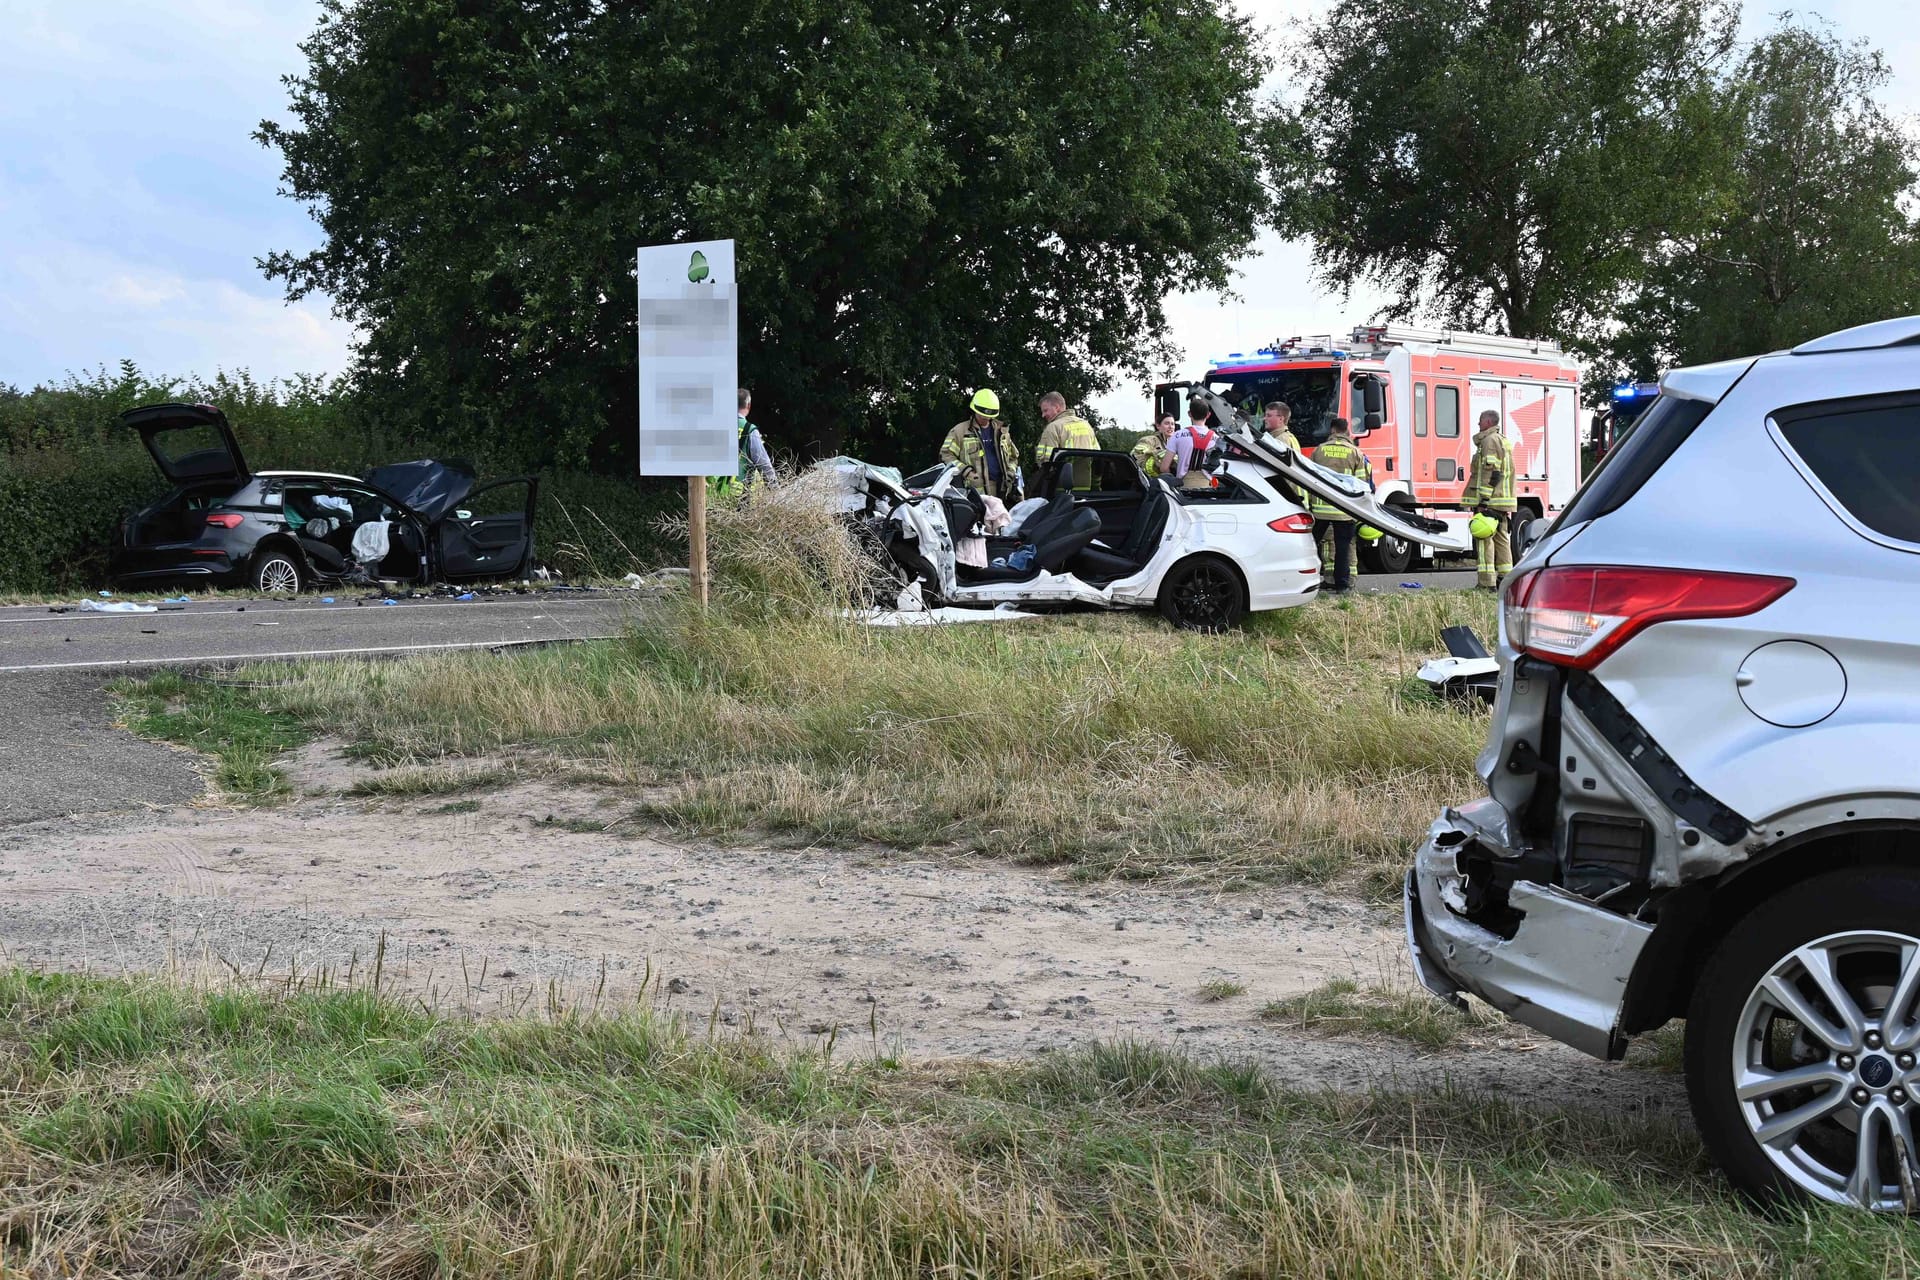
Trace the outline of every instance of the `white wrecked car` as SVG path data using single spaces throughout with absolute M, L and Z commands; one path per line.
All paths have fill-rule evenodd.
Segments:
M 1310 517 L 1293 493 L 1304 489 L 1386 533 L 1451 552 L 1472 550 L 1465 531 L 1375 501 L 1365 482 L 1330 471 L 1265 441 L 1248 420 L 1217 394 L 1195 385 L 1191 392 L 1211 406 L 1227 447 L 1211 488 L 1183 489 L 1165 477 L 1149 480 L 1127 452 L 1061 450 L 1052 455 L 1034 490 L 1039 502 L 1003 534 L 984 536 L 985 506 L 977 492 L 957 484 L 958 466 L 946 463 L 906 479 L 848 459 L 828 464 L 839 476 L 845 510 L 862 520 L 928 604 L 988 608 L 1004 605 L 1079 604 L 1110 608 L 1157 608 L 1180 627 L 1215 632 L 1238 625 L 1249 613 L 1310 602 L 1321 587 L 1321 568 Z

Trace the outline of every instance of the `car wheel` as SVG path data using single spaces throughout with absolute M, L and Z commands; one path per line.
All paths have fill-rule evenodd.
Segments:
M 1368 572 L 1387 574 L 1405 573 L 1414 561 L 1414 544 L 1390 534 L 1383 533 L 1382 537 L 1369 543 L 1360 543 L 1360 558 L 1362 567 Z
M 1710 958 L 1693 992 L 1686 1029 L 1685 1058 L 1690 1101 L 1707 1147 L 1741 1192 L 1762 1201 L 1802 1198 L 1888 1212 L 1920 1212 L 1920 1152 L 1915 1149 L 1915 1114 L 1920 1074 L 1920 873 L 1891 868 L 1858 868 L 1804 881 L 1761 905 L 1732 929 Z
M 1238 575 L 1230 564 L 1216 556 L 1204 555 L 1187 558 L 1169 570 L 1160 587 L 1158 603 L 1164 617 L 1179 628 L 1206 632 L 1221 632 L 1239 625 L 1248 613 L 1246 594 Z
M 272 594 L 298 594 L 302 584 L 302 572 L 295 558 L 288 552 L 276 550 L 257 553 L 252 563 L 250 578 L 255 590 Z
M 1529 511 L 1522 509 L 1515 517 L 1510 532 L 1511 559 L 1517 564 L 1536 535 L 1537 519 Z

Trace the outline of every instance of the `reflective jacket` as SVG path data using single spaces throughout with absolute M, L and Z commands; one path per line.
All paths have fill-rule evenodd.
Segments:
M 1371 469 L 1369 461 L 1353 441 L 1336 435 L 1323 443 L 1312 453 L 1312 460 L 1327 470 L 1360 478 L 1371 483 Z M 1315 520 L 1351 521 L 1353 517 L 1328 503 L 1317 495 L 1309 495 L 1309 509 Z
M 1462 496 L 1462 504 L 1469 508 L 1484 506 L 1493 511 L 1514 511 L 1517 507 L 1514 486 L 1514 459 L 1512 447 L 1500 427 L 1496 426 L 1476 433 L 1469 482 Z
M 1130 452 L 1148 479 L 1154 479 L 1160 472 L 1160 463 L 1167 451 L 1167 445 L 1159 437 L 1157 432 L 1150 432 L 1139 440 Z
M 970 418 L 954 425 L 939 450 L 942 462 L 958 463 L 961 468 L 960 483 L 997 497 L 1011 505 L 1011 497 L 1017 492 L 1018 454 L 1007 426 L 1002 420 L 994 419 L 988 424 L 996 442 L 1001 474 L 997 485 L 992 483 L 981 433 Z
M 1045 425 L 1035 450 L 1036 464 L 1043 469 L 1053 453 L 1060 449 L 1099 450 L 1101 446 L 1094 429 L 1084 420 L 1068 410 Z M 1075 490 L 1086 490 L 1092 488 L 1092 466 L 1086 459 L 1069 465 L 1060 476 L 1060 483 Z
M 760 483 L 771 485 L 776 480 L 776 473 L 759 429 L 743 416 L 737 416 L 738 444 L 737 470 L 734 477 L 709 477 L 709 492 L 717 497 L 728 498 L 750 493 Z

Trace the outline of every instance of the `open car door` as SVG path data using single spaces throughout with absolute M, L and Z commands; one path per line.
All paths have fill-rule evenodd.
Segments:
M 168 403 L 137 408 L 120 415 L 121 424 L 137 432 L 161 471 L 172 484 L 185 485 L 217 482 L 239 486 L 251 476 L 224 414 L 212 405 Z
M 467 492 L 461 506 L 445 513 L 433 527 L 441 576 L 449 580 L 486 577 L 520 577 L 531 573 L 534 547 L 533 536 L 538 479 L 529 475 L 495 482 Z
M 1117 546 L 1129 536 L 1149 484 L 1131 454 L 1108 451 L 1061 449 L 1051 455 L 1042 474 L 1035 496 L 1051 500 L 1062 488 L 1072 490 L 1077 505 L 1095 510 L 1101 518 L 1100 538 L 1110 546 Z
M 1244 452 L 1279 473 L 1283 478 L 1360 522 L 1397 537 L 1447 552 L 1466 553 L 1473 551 L 1472 539 L 1463 526 L 1457 526 L 1378 501 L 1364 480 L 1325 469 L 1308 458 L 1270 443 L 1255 426 L 1223 397 L 1203 386 L 1193 385 L 1191 394 L 1208 405 L 1222 425 L 1223 432 Z

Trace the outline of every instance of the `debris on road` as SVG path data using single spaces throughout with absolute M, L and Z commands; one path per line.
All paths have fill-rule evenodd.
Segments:
M 1462 701 L 1474 696 L 1489 704 L 1494 700 L 1498 685 L 1498 661 L 1490 655 L 1471 627 L 1460 625 L 1443 629 L 1441 635 L 1450 655 L 1446 658 L 1432 659 L 1422 665 L 1417 672 L 1418 677 L 1448 699 Z
M 158 606 L 124 601 L 101 603 L 94 600 L 85 600 L 78 607 L 84 612 L 128 614 L 145 614 L 158 612 Z M 109 594 L 103 591 L 102 595 Z

